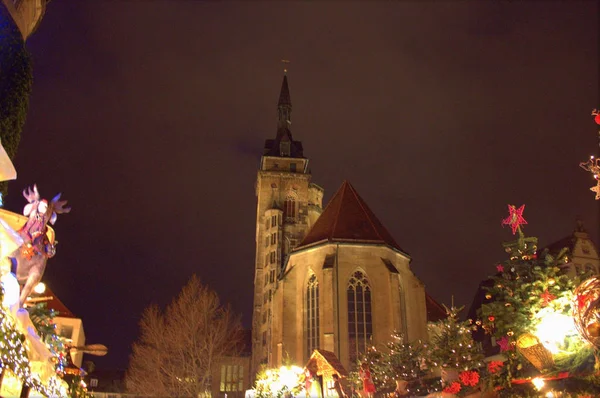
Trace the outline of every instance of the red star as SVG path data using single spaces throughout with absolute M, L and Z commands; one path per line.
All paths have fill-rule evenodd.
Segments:
M 515 234 L 520 225 L 524 225 L 527 224 L 526 220 L 522 216 L 524 209 L 525 205 L 523 205 L 517 209 L 515 205 L 508 205 L 509 215 L 506 219 L 502 220 L 502 225 L 511 225 L 513 235 Z
M 590 299 L 590 295 L 578 295 L 577 298 L 578 306 L 579 310 L 583 309 L 587 304 Z
M 501 352 L 508 351 L 510 348 L 510 343 L 507 337 L 505 336 L 502 337 L 502 338 L 497 341 L 497 343 L 500 347 Z
M 542 306 L 548 306 L 552 300 L 556 299 L 556 296 L 552 294 L 546 289 L 540 296 L 542 300 Z
M 504 272 L 504 268 L 503 265 L 499 264 L 497 266 L 496 264 L 497 271 L 500 272 Z

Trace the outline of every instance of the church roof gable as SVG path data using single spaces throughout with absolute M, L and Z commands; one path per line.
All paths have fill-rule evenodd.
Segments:
M 345 181 L 331 199 L 321 215 L 297 248 L 298 249 L 325 241 L 336 242 L 352 242 L 385 244 L 405 253 L 356 191 L 349 182 Z

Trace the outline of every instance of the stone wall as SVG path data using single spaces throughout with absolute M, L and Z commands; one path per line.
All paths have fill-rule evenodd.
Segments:
M 347 368 L 351 367 L 348 342 L 348 327 L 347 288 L 349 279 L 356 270 L 362 270 L 368 278 L 372 293 L 373 345 L 383 344 L 389 341 L 394 330 L 405 331 L 409 340 L 427 339 L 425 291 L 423 284 L 410 270 L 408 257 L 386 246 L 363 244 L 335 244 L 331 243 L 293 253 L 288 262 L 285 278 L 277 287 L 275 294 L 276 302 L 281 303 L 273 314 L 273 326 L 279 332 L 273 335 L 273 353 L 279 344 L 284 355 L 288 354 L 294 363 L 302 366 L 308 359 L 304 336 L 305 311 L 303 307 L 306 284 L 310 275 L 314 272 L 319 284 L 320 340 L 320 348 L 333 351 Z M 275 357 L 273 366 L 280 360 Z M 336 257 L 332 263 L 331 256 Z M 383 259 L 389 261 L 387 266 Z M 330 256 L 327 263 L 326 256 Z

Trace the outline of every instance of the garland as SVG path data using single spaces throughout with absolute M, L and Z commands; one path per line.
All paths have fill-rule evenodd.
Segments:
M 0 3 L 0 128 L 0 141 L 12 161 L 16 156 L 21 137 L 21 132 L 25 123 L 33 79 L 31 57 L 25 46 L 24 39 L 5 6 Z M 8 182 L 0 182 L 0 193 L 6 195 Z

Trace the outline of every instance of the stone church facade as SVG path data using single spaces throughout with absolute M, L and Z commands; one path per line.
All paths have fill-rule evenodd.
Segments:
M 253 321 L 252 326 L 252 375 L 262 363 L 270 367 L 279 367 L 287 359 L 302 367 L 315 349 L 324 350 L 335 354 L 346 369 L 351 369 L 359 356 L 367 347 L 388 341 L 394 331 L 401 331 L 409 341 L 427 337 L 427 305 L 436 305 L 425 293 L 423 284 L 410 269 L 410 257 L 396 242 L 350 183 L 344 182 L 323 210 L 322 205 L 324 190 L 311 181 L 311 175 L 301 142 L 294 140 L 291 131 L 291 104 L 287 76 L 284 76 L 278 106 L 277 132 L 275 138 L 266 140 L 256 183 L 257 207 Z

